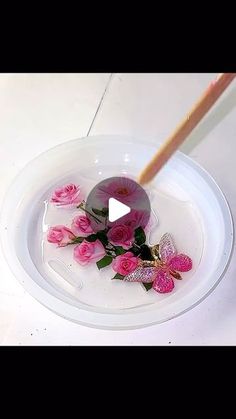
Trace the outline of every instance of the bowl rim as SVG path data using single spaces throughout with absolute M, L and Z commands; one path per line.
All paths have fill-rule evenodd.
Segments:
M 153 319 L 142 321 L 132 324 L 132 317 L 130 317 L 131 323 L 122 321 L 122 315 L 117 313 L 100 313 L 96 312 L 96 316 L 93 314 L 89 321 L 84 321 L 77 317 L 81 309 L 74 307 L 68 303 L 57 298 L 38 285 L 25 270 L 18 260 L 16 252 L 11 254 L 8 239 L 8 235 L 5 226 L 6 220 L 8 216 L 8 198 L 11 194 L 11 192 L 27 171 L 31 168 L 35 161 L 42 159 L 47 154 L 56 152 L 61 148 L 86 140 L 86 145 L 90 144 L 94 142 L 101 143 L 101 141 L 121 141 L 138 142 L 142 144 L 158 147 L 160 144 L 154 137 L 138 137 L 118 135 L 93 135 L 95 136 L 83 137 L 70 140 L 54 146 L 38 155 L 24 166 L 13 180 L 3 200 L 0 213 L 0 241 L 3 254 L 11 271 L 27 292 L 43 305 L 55 313 L 66 319 L 85 326 L 94 328 L 115 330 L 136 329 L 162 323 L 171 319 L 179 316 L 192 309 L 203 301 L 216 287 L 224 275 L 230 263 L 232 257 L 234 241 L 234 228 L 233 219 L 229 204 L 224 194 L 212 176 L 198 163 L 191 158 L 180 151 L 176 151 L 174 158 L 180 160 L 193 167 L 205 180 L 211 188 L 222 209 L 225 228 L 230 232 L 227 247 L 222 258 L 223 260 L 218 278 L 213 285 L 190 305 L 177 312 L 158 320 Z M 140 313 L 132 313 L 131 316 L 137 315 L 141 316 Z M 126 312 L 125 317 L 129 317 Z M 109 315 L 110 321 L 107 320 Z

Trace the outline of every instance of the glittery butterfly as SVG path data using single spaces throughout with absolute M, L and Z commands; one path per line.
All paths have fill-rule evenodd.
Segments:
M 153 246 L 150 250 L 155 261 L 148 261 L 139 259 L 139 267 L 133 272 L 124 277 L 125 281 L 133 282 L 152 283 L 152 288 L 159 293 L 167 293 L 172 291 L 174 287 L 174 282 L 172 278 L 173 277 L 177 279 L 182 279 L 180 274 L 177 272 L 186 272 L 192 269 L 192 261 L 190 257 L 184 254 L 177 254 L 177 251 L 171 236 L 168 232 L 161 237 L 159 245 Z

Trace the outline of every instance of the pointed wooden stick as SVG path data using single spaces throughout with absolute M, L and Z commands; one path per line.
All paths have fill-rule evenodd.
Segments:
M 157 173 L 193 130 L 211 108 L 224 91 L 235 77 L 236 73 L 222 73 L 217 76 L 216 80 L 212 81 L 209 86 L 203 94 L 183 120 L 177 127 L 174 132 L 170 135 L 157 152 L 149 163 L 140 174 L 137 181 L 142 185 L 152 180 Z

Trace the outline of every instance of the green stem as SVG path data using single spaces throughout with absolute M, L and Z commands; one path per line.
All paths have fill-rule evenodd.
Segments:
M 105 221 L 105 229 L 107 229 L 108 216 L 106 216 Z
M 87 210 L 81 206 L 81 204 L 78 206 L 76 207 L 82 210 L 86 213 L 93 217 L 95 220 L 95 221 L 100 223 L 103 222 L 94 215 Z
M 83 241 L 85 237 L 78 236 L 76 237 L 70 242 L 67 244 L 69 245 L 73 244 L 82 243 L 82 241 Z

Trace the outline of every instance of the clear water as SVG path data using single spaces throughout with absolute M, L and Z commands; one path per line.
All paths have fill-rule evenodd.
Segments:
M 173 237 L 179 252 L 188 254 L 193 259 L 193 270 L 184 274 L 182 282 L 175 280 L 175 288 L 171 294 L 162 295 L 150 289 L 148 293 L 140 283 L 127 283 L 117 280 L 110 280 L 115 275 L 110 265 L 99 272 L 95 264 L 88 265 L 82 268 L 73 258 L 73 246 L 58 248 L 54 245 L 47 242 L 46 233 L 49 226 L 60 224 L 70 227 L 72 218 L 80 212 L 75 208 L 58 208 L 48 202 L 48 198 L 57 185 L 53 186 L 44 200 L 41 216 L 38 221 L 38 230 L 42 238 L 38 243 L 38 249 L 45 272 L 51 283 L 56 289 L 71 296 L 75 300 L 94 307 L 120 309 L 149 305 L 165 299 L 175 293 L 189 281 L 193 279 L 193 275 L 199 265 L 204 246 L 202 225 L 199 213 L 196 208 L 179 193 L 179 197 L 164 185 L 150 185 L 146 190 L 150 198 L 152 209 L 152 227 L 147 236 L 148 244 L 156 244 L 164 233 L 169 232 Z M 59 185 L 69 182 L 82 185 L 85 196 L 101 180 L 107 177 L 118 175 L 129 175 L 122 167 L 118 174 L 111 173 L 111 169 L 103 170 L 91 168 L 87 171 L 89 178 L 80 173 L 60 180 Z

